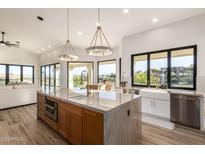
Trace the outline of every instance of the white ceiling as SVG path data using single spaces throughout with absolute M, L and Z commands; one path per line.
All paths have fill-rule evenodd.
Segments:
M 14 42 L 16 40 L 21 42 L 21 48 L 24 50 L 36 53 L 38 49 L 41 53 L 49 51 L 48 45 L 52 45 L 52 49 L 53 48 L 64 45 L 67 36 L 66 31 L 66 9 L 62 9 L 0 9 L 0 31 L 4 31 L 7 33 L 6 38 L 7 39 Z M 205 13 L 205 9 L 129 9 L 129 13 L 125 14 L 123 13 L 123 9 L 101 9 L 101 24 L 105 34 L 112 47 L 118 46 L 122 37 L 154 28 L 160 26 L 181 20 L 200 14 Z M 70 40 L 73 45 L 79 46 L 84 48 L 89 46 L 91 40 L 94 34 L 96 29 L 97 15 L 97 9 L 70 9 Z M 36 16 L 42 16 L 45 20 L 42 22 L 37 20 Z M 156 23 L 152 23 L 152 18 L 157 18 L 160 20 Z M 81 31 L 83 34 L 79 36 L 77 31 Z M 41 48 L 45 48 L 47 51 L 41 51 Z

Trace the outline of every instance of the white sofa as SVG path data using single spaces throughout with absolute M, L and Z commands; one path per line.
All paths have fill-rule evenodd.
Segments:
M 28 104 L 36 103 L 37 102 L 37 98 L 36 94 L 38 89 L 40 88 L 35 85 L 10 85 L 8 86 L 1 86 L 0 89 L 0 109 L 3 109 L 13 107 L 20 106 Z

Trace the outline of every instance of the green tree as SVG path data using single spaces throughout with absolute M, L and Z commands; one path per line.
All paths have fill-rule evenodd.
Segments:
M 147 84 L 147 72 L 145 72 L 139 71 L 135 73 L 134 76 L 134 82 L 136 83 L 143 84 Z

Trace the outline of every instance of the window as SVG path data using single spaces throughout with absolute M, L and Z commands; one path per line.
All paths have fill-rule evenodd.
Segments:
M 54 65 L 50 65 L 50 86 L 53 87 L 54 87 L 55 83 L 55 69 Z
M 68 87 L 71 89 L 77 90 L 81 89 L 85 89 L 87 83 L 93 83 L 93 74 L 94 76 L 93 67 L 93 62 L 68 62 Z M 87 75 L 88 72 L 88 77 Z
M 33 83 L 33 70 L 34 72 L 33 67 L 29 66 L 28 66 L 23 66 L 23 82 L 29 83 Z
M 59 87 L 60 85 L 60 64 L 56 64 L 55 66 L 56 66 L 55 70 L 56 72 L 55 71 L 56 79 L 56 87 Z
M 105 61 L 99 61 L 98 64 L 98 82 L 102 84 L 109 84 L 109 83 L 111 84 L 111 88 L 114 88 L 116 85 L 116 60 L 109 60 Z
M 60 64 L 56 63 L 58 64 L 53 64 L 42 66 L 41 67 L 41 86 L 43 86 L 47 88 L 52 88 L 61 86 L 60 85 Z
M 19 82 L 21 81 L 21 66 L 11 66 L 13 65 L 9 66 L 9 82 L 11 83 L 16 82 L 14 83 Z
M 6 84 L 6 65 L 0 65 L 0 86 L 2 86 Z
M 153 86 L 158 86 L 164 84 L 168 85 L 167 84 L 167 64 L 168 62 L 167 57 L 168 53 L 166 52 L 159 52 L 161 53 L 156 53 L 150 54 L 150 85 Z
M 20 82 L 29 83 L 34 83 L 34 66 L 25 65 L 21 65 L 5 64 L 0 64 L 0 86 L 5 85 L 7 85 L 9 83 L 16 83 Z
M 196 64 L 196 57 L 197 47 L 196 45 L 194 46 L 190 46 L 171 49 L 161 50 L 163 51 L 150 52 L 142 54 L 138 54 L 134 55 L 131 56 L 132 68 L 132 85 L 135 86 L 154 86 L 167 85 L 168 88 L 185 89 L 195 90 L 196 88 L 196 69 L 197 71 Z
M 194 64 L 194 49 L 192 48 L 187 48 L 189 49 L 178 50 L 172 51 L 171 54 L 171 81 L 170 86 L 173 87 L 193 88 L 194 88 L 194 68 L 193 70 Z
M 146 55 L 138 55 L 140 56 L 135 56 L 134 59 L 134 67 L 133 65 L 134 69 L 134 84 L 141 85 L 147 85 L 147 64 L 148 56 Z
M 46 85 L 46 86 L 50 86 L 50 82 L 49 78 L 50 74 L 50 66 L 46 66 L 46 83 L 45 81 Z
M 45 66 L 42 66 L 41 69 L 41 85 L 44 86 L 45 86 Z

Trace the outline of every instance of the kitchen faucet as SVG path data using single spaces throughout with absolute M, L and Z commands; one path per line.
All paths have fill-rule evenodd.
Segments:
M 89 96 L 89 88 L 87 87 L 89 80 L 89 74 L 87 70 L 83 70 L 81 73 L 81 86 L 83 83 L 83 77 L 84 79 L 87 78 L 87 83 L 86 87 L 87 91 L 87 96 Z M 85 75 L 87 76 L 84 76 Z

